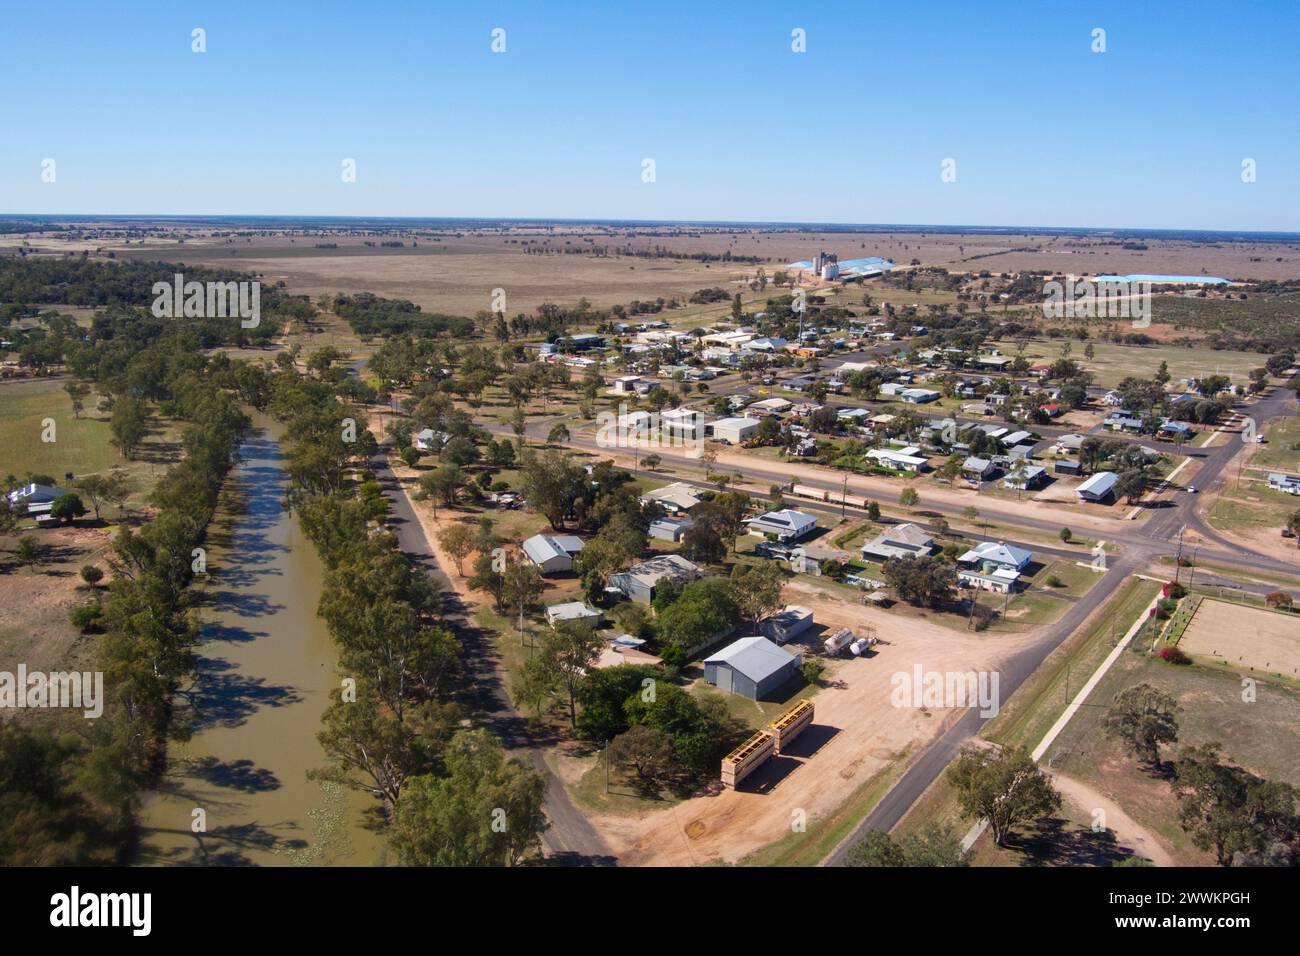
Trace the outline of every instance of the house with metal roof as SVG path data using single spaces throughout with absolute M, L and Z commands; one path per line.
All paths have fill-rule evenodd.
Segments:
M 1045 467 L 1037 465 L 1026 465 L 1020 469 L 1011 471 L 1002 483 L 1003 487 L 1014 490 L 1030 490 L 1036 487 L 1047 479 L 1047 471 Z
M 1118 476 L 1115 472 L 1102 471 L 1094 474 L 1074 490 L 1081 501 L 1092 502 L 1101 502 L 1112 496 L 1114 488 L 1118 480 Z
M 656 489 L 646 492 L 639 499 L 642 504 L 657 503 L 669 514 L 681 514 L 689 511 L 703 500 L 700 490 L 691 485 L 681 482 L 675 482 Z
M 914 523 L 902 523 L 888 528 L 875 538 L 863 545 L 861 551 L 863 558 L 867 560 L 887 560 L 891 558 L 916 557 L 931 554 L 935 549 L 932 536 Z
M 537 534 L 525 540 L 522 544 L 522 549 L 526 557 L 544 574 L 562 573 L 572 570 L 572 557 L 583 549 L 584 542 L 577 536 Z
M 30 483 L 11 492 L 6 496 L 10 505 L 19 513 L 35 514 L 49 511 L 53 501 L 65 492 L 54 486 L 35 483 Z
M 1012 545 L 999 542 L 984 541 L 962 554 L 957 560 L 959 565 L 974 566 L 987 573 L 998 568 L 1002 568 L 1020 572 L 1032 561 L 1033 555 L 1031 551 Z
M 630 600 L 648 603 L 653 599 L 656 587 L 664 580 L 674 580 L 684 582 L 696 580 L 702 576 L 702 571 L 694 564 L 677 554 L 661 554 L 621 572 L 611 575 L 608 580 L 608 587 L 619 591 Z
M 746 518 L 744 522 L 750 534 L 766 537 L 771 536 L 782 542 L 795 541 L 809 534 L 816 528 L 817 522 L 814 516 L 792 509 L 781 509 L 757 516 Z
M 779 644 L 783 644 L 808 630 L 814 623 L 813 612 L 808 608 L 797 605 L 786 605 L 782 610 L 775 612 L 760 622 L 759 629 L 762 634 Z
M 1296 476 L 1283 473 L 1270 473 L 1268 476 L 1268 486 L 1273 489 L 1283 491 L 1289 494 L 1300 494 L 1300 476 Z
M 588 621 L 597 627 L 603 625 L 603 613 L 584 602 L 578 601 L 552 605 L 546 607 L 546 619 L 553 626 L 559 622 L 577 620 Z
M 688 515 L 681 517 L 664 517 L 653 520 L 649 526 L 648 533 L 651 538 L 678 543 L 694 522 Z
M 989 478 L 996 472 L 997 468 L 992 461 L 973 456 L 965 459 L 960 470 L 964 477 L 982 480 Z
M 900 471 L 915 472 L 923 471 L 928 464 L 928 459 L 915 454 L 921 449 L 915 446 L 909 446 L 900 450 L 880 449 L 871 449 L 866 453 L 866 457 L 875 461 L 884 467 Z
M 965 568 L 958 571 L 958 585 L 988 590 L 997 593 L 1008 594 L 1016 588 L 1020 576 L 1018 572 L 1004 568 L 996 568 L 991 571 L 986 572 L 973 568 Z
M 739 639 L 705 660 L 705 680 L 722 690 L 756 700 L 766 699 L 793 677 L 803 657 L 788 651 L 762 636 L 753 636 Z

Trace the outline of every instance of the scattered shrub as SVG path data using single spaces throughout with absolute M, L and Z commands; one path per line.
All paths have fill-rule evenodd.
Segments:
M 1171 645 L 1160 650 L 1159 657 L 1165 662 L 1176 665 L 1189 665 L 1191 661 L 1190 657 L 1176 646 Z

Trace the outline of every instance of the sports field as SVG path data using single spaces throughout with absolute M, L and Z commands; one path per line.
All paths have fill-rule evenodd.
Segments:
M 1245 667 L 1292 677 L 1300 677 L 1300 615 L 1256 608 L 1207 598 L 1201 604 L 1180 640 L 1179 647 L 1187 653 L 1224 662 L 1239 667 Z

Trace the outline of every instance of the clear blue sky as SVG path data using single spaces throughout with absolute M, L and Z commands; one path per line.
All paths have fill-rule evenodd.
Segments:
M 526 2 L 104 2 L 7 4 L 0 39 L 0 61 L 7 65 L 0 108 L 0 213 L 277 214 L 620 218 L 1300 230 L 1300 3 L 1223 3 L 903 2 L 881 3 Z M 207 53 L 190 53 L 192 28 L 207 29 Z M 490 52 L 490 31 L 505 28 L 507 53 Z M 1257 160 L 1257 183 L 1241 183 L 1242 159 Z M 357 183 L 341 183 L 340 162 L 357 161 Z M 791 52 L 792 29 L 806 30 L 807 53 Z M 39 181 L 44 158 L 57 161 L 55 184 Z M 641 182 L 642 159 L 655 159 L 657 182 Z M 956 160 L 957 182 L 941 182 L 940 163 Z M 1107 53 L 1093 53 L 1091 32 L 1105 28 Z

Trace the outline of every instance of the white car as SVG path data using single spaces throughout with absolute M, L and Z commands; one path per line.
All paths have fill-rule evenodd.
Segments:
M 1197 488 L 1194 486 L 1188 486 L 1186 490 L 1188 493 L 1195 494 L 1197 493 Z

